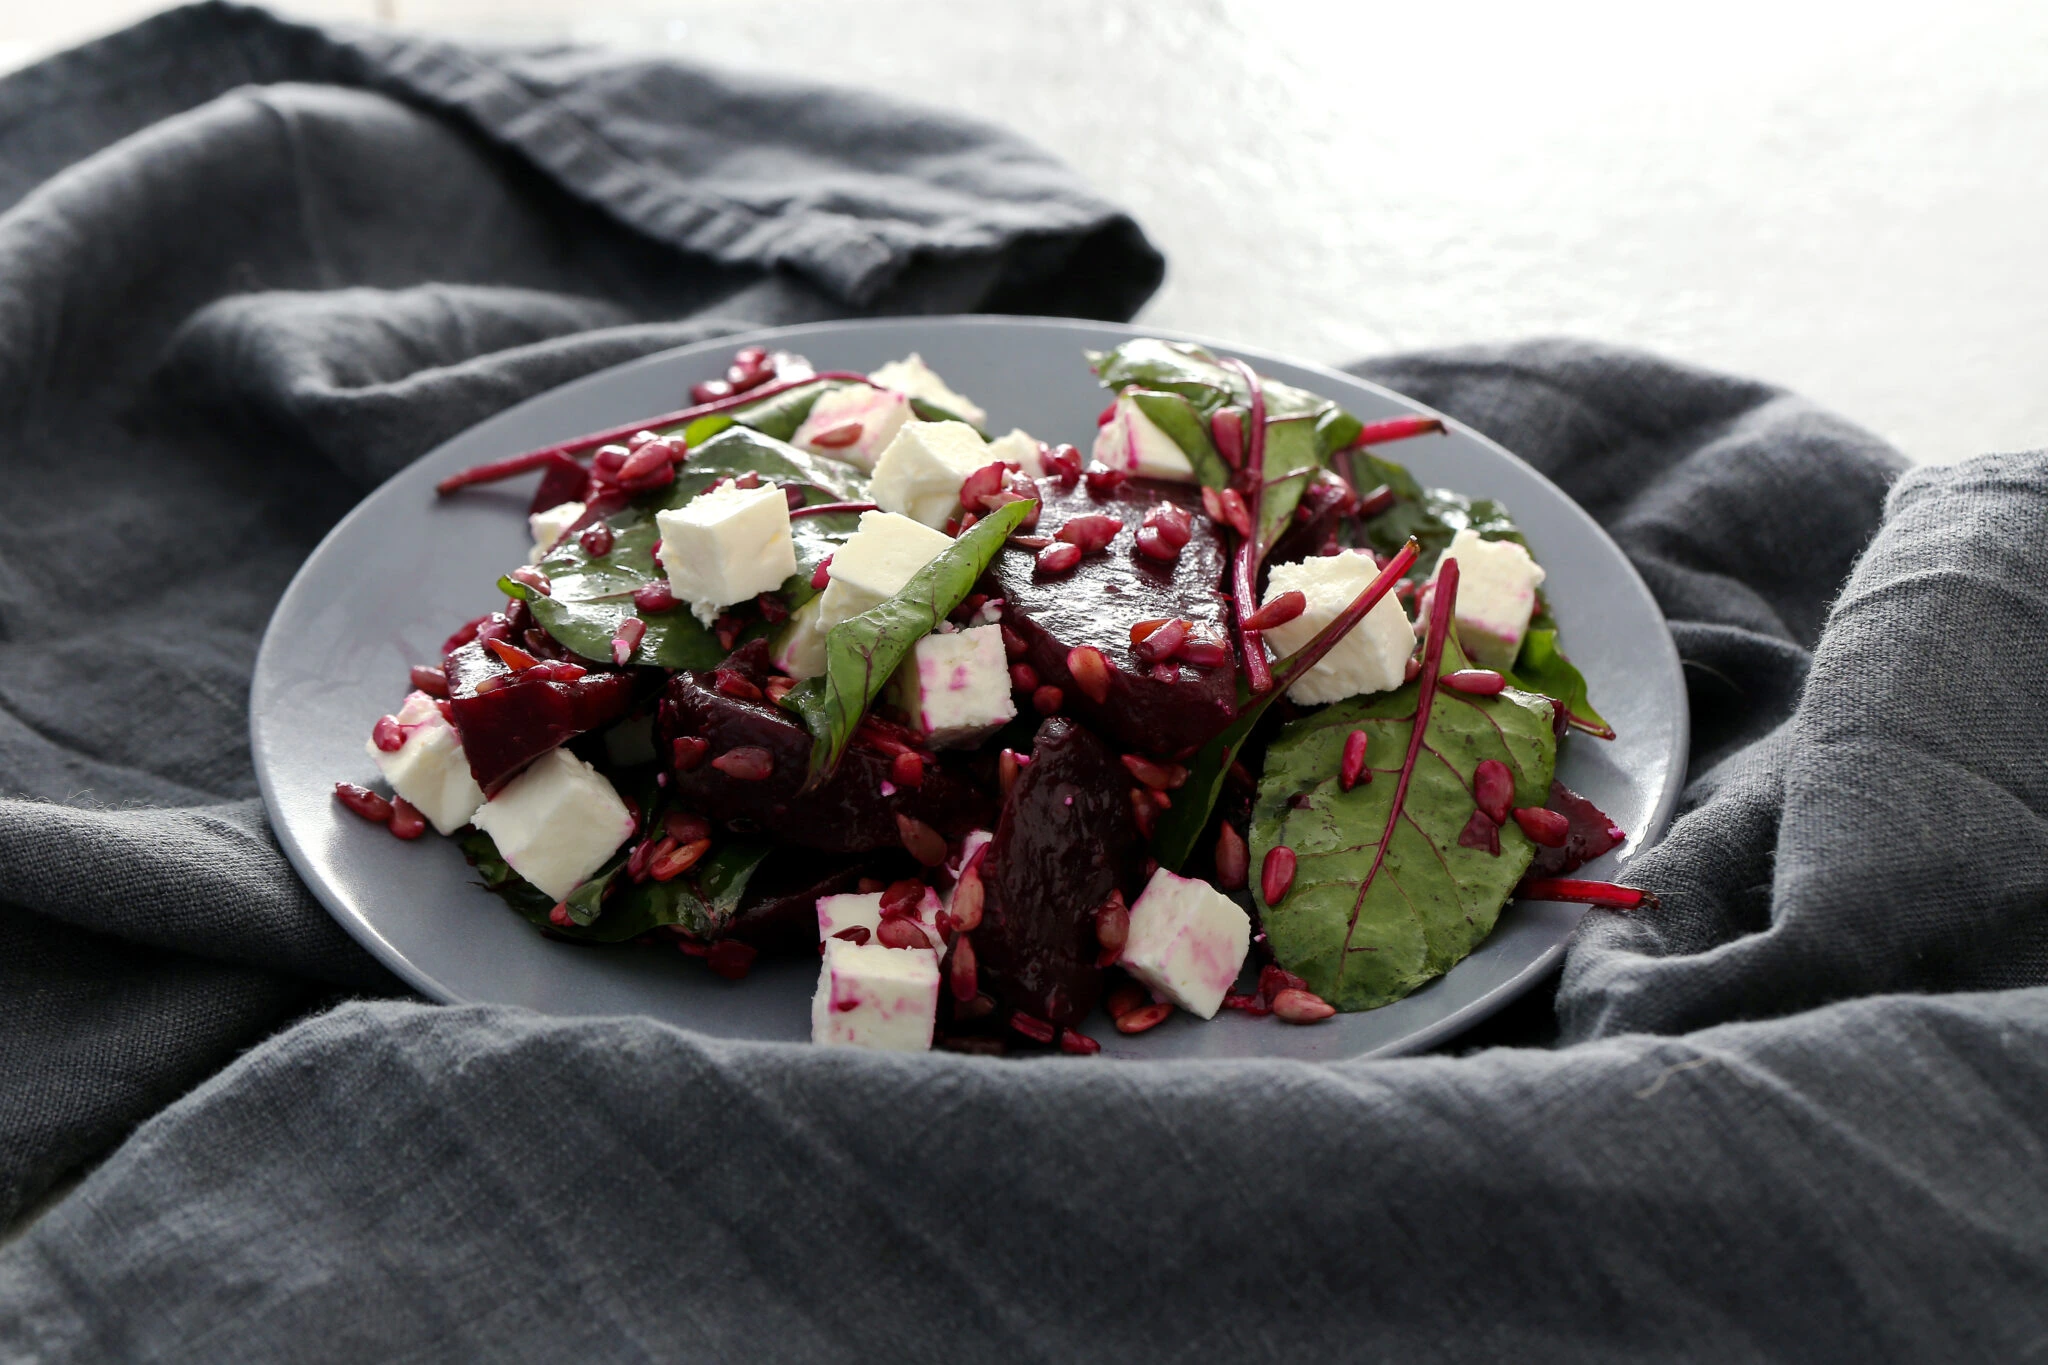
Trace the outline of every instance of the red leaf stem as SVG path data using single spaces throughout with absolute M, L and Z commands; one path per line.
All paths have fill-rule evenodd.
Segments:
M 1623 910 L 1633 910 L 1643 907 L 1658 908 L 1660 902 L 1653 893 L 1643 889 L 1596 881 L 1561 878 L 1545 878 L 1524 881 L 1517 889 L 1517 896 L 1529 899 L 1577 903 Z
M 1281 690 L 1286 689 L 1312 668 L 1398 584 L 1419 555 L 1420 546 L 1412 537 L 1360 594 L 1307 644 L 1281 661 L 1274 685 Z
M 1356 449 L 1371 445 L 1383 444 L 1431 433 L 1443 433 L 1446 427 L 1440 418 L 1410 416 L 1390 419 L 1364 425 L 1347 449 Z
M 1272 689 L 1273 680 L 1260 633 L 1243 623 L 1256 613 L 1255 585 L 1260 555 L 1259 538 L 1262 510 L 1266 437 L 1265 402 L 1261 380 L 1251 367 L 1235 357 L 1225 357 L 1221 363 L 1239 373 L 1247 384 L 1249 395 L 1248 411 L 1244 420 L 1243 459 L 1238 481 L 1248 510 L 1250 531 L 1242 535 L 1235 554 L 1233 592 L 1236 612 L 1238 644 L 1243 659 L 1250 693 L 1255 697 Z

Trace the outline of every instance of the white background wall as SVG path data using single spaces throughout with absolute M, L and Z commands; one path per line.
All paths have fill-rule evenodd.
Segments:
M 1171 258 L 1170 277 L 1145 319 L 1332 361 L 1387 349 L 1563 332 L 1627 342 L 1786 383 L 1831 405 L 1927 461 L 2048 443 L 2048 4 L 2023 0 L 1881 0 L 1838 6 L 1722 0 L 1710 5 L 1479 0 L 1463 4 L 1122 0 L 587 0 L 287 0 L 282 9 L 505 41 L 579 39 L 857 82 L 1005 122 L 1068 160 L 1136 214 Z M 14 66 L 155 9 L 130 0 L 0 1 L 0 66 Z

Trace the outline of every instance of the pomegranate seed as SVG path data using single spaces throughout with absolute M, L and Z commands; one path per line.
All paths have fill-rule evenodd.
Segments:
M 1140 529 L 1136 536 L 1134 548 L 1137 553 L 1156 562 L 1168 563 L 1177 560 L 1181 551 L 1155 527 L 1148 526 Z
M 1201 491 L 1201 496 L 1204 512 L 1213 522 L 1222 523 L 1226 519 L 1219 492 L 1216 488 L 1204 486 Z
M 903 878 L 890 883 L 883 892 L 879 905 L 882 915 L 887 916 L 913 915 L 922 904 L 927 890 L 925 883 L 916 878 Z
M 1226 821 L 1220 827 L 1214 853 L 1215 872 L 1219 888 L 1226 890 L 1242 889 L 1247 883 L 1249 860 L 1248 848 L 1243 837 L 1233 825 Z
M 1113 964 L 1120 955 L 1128 939 L 1130 917 L 1128 908 L 1120 892 L 1112 891 L 1110 899 L 1095 912 L 1095 931 L 1101 950 L 1097 965 L 1106 966 Z
M 1019 534 L 1011 536 L 1006 543 L 1011 546 L 1037 552 L 1054 543 L 1051 537 Z
M 1008 625 L 1001 625 L 999 629 L 1006 657 L 1012 660 L 1021 659 L 1028 651 L 1028 646 L 1022 637 Z
M 565 903 L 558 903 L 549 912 L 550 923 L 556 927 L 566 929 L 574 926 L 574 920 Z
M 445 673 L 441 668 L 428 665 L 415 665 L 410 668 L 409 680 L 413 688 L 435 698 L 447 698 L 449 694 Z
M 1475 772 L 1473 788 L 1475 801 L 1479 809 L 1496 825 L 1505 823 L 1513 800 L 1514 784 L 1512 775 L 1506 765 L 1497 760 L 1487 759 L 1478 764 Z
M 1001 751 L 998 762 L 1000 791 L 1003 799 L 1008 800 L 1021 767 L 1020 759 L 1014 750 L 1006 748 Z
M 1240 467 L 1242 462 L 1244 411 L 1234 407 L 1223 407 L 1213 414 L 1210 420 L 1212 438 L 1224 460 L 1233 469 Z
M 1106 997 L 1104 1003 L 1105 1012 L 1114 1020 L 1149 1003 L 1149 997 L 1143 987 L 1133 981 L 1125 980 L 1111 990 Z
M 779 624 L 789 617 L 789 610 L 775 593 L 764 592 L 756 596 L 756 605 L 765 621 L 771 624 Z
M 1157 822 L 1157 809 L 1145 788 L 1132 788 L 1129 793 L 1135 822 L 1142 837 L 1148 840 L 1153 836 Z
M 1141 1033 L 1154 1027 L 1166 1020 L 1172 1012 L 1173 1006 L 1166 1002 L 1156 1002 L 1141 1006 L 1115 1018 L 1115 1027 L 1119 1032 L 1127 1035 Z
M 860 440 L 864 429 L 861 423 L 856 422 L 843 424 L 813 435 L 808 440 L 808 444 L 827 449 L 841 449 L 852 445 Z
M 1133 646 L 1140 644 L 1158 630 L 1168 624 L 1171 618 L 1151 618 L 1134 622 L 1129 629 L 1129 635 Z
M 1047 574 L 1061 574 L 1072 570 L 1081 560 L 1083 553 L 1079 547 L 1070 543 L 1056 542 L 1039 551 L 1036 558 L 1036 571 Z
M 855 925 L 835 933 L 832 937 L 859 945 L 866 944 L 871 936 L 870 930 L 865 926 Z
M 1033 692 L 1039 687 L 1039 676 L 1031 664 L 1023 662 L 1016 662 L 1011 665 L 1009 671 L 1013 686 L 1018 691 Z
M 706 404 L 731 396 L 733 391 L 730 385 L 721 380 L 711 380 L 694 384 L 689 392 L 694 404 Z
M 1185 546 L 1192 537 L 1192 519 L 1187 511 L 1169 502 L 1162 502 L 1149 509 L 1144 518 L 1143 525 L 1158 531 L 1160 536 L 1177 549 Z
M 1015 1032 L 1042 1044 L 1051 1044 L 1055 1035 L 1055 1026 L 1046 1021 L 1022 1012 L 1014 1012 L 1009 1021 L 1010 1026 Z
M 729 669 L 719 669 L 714 672 L 714 689 L 721 694 L 748 701 L 762 701 L 765 694 L 759 686 L 737 672 Z
M 1183 642 L 1175 653 L 1179 660 L 1192 666 L 1203 667 L 1219 667 L 1230 661 L 1229 647 L 1220 642 L 1206 639 L 1192 638 Z
M 728 750 L 712 760 L 712 767 L 736 780 L 759 781 L 771 777 L 774 770 L 773 754 L 765 748 L 754 746 L 740 746 Z
M 890 771 L 892 781 L 903 787 L 917 788 L 922 785 L 924 774 L 924 764 L 922 759 L 917 753 L 903 753 L 897 755 L 892 759 Z
M 376 824 L 387 824 L 392 817 L 393 807 L 386 798 L 357 784 L 341 782 L 336 784 L 335 791 L 337 798 L 353 812 L 362 818 Z
M 772 370 L 774 365 L 769 364 L 769 353 L 763 346 L 751 345 L 735 351 L 734 363 L 750 368 L 766 368 Z
M 1368 783 L 1372 780 L 1366 764 L 1369 737 L 1367 731 L 1355 730 L 1348 734 L 1344 745 L 1339 773 L 1341 789 L 1348 792 L 1362 779 Z
M 977 469 L 963 480 L 958 501 L 965 507 L 979 507 L 983 498 L 995 495 L 1003 486 L 1008 470 L 999 460 Z
M 534 656 L 502 640 L 493 639 L 485 642 L 487 646 L 502 662 L 515 671 L 522 671 L 532 667 L 538 662 Z
M 1051 685 L 1042 685 L 1033 691 L 1031 700 L 1034 708 L 1039 714 L 1049 716 L 1057 713 L 1063 704 L 1064 694 L 1061 688 Z
M 1249 539 L 1252 534 L 1252 525 L 1248 508 L 1242 496 L 1236 489 L 1226 488 L 1218 494 L 1224 515 L 1222 519 L 1243 537 Z
M 441 650 L 443 656 L 476 639 L 480 627 L 490 620 L 490 613 L 467 622 L 444 641 Z
M 611 656 L 615 665 L 625 666 L 643 641 L 646 631 L 646 623 L 638 617 L 629 616 L 621 619 L 611 642 Z
M 906 917 L 899 916 L 882 919 L 875 932 L 875 941 L 884 947 L 898 949 L 928 949 L 934 947 L 927 933 L 916 920 Z
M 922 864 L 928 867 L 935 867 L 944 863 L 947 855 L 946 843 L 943 837 L 929 825 L 913 817 L 898 812 L 895 817 L 900 839 L 905 849 Z
M 1106 704 L 1111 684 L 1111 669 L 1106 657 L 1092 646 L 1080 646 L 1068 651 L 1065 662 L 1076 688 L 1098 705 Z
M 953 889 L 950 905 L 950 912 L 959 930 L 963 933 L 971 932 L 981 921 L 984 904 L 985 890 L 978 867 L 970 867 L 962 872 Z
M 601 557 L 610 553 L 614 543 L 614 535 L 609 525 L 601 520 L 583 529 L 578 535 L 578 543 L 587 555 L 594 558 Z
M 1544 808 L 1516 808 L 1512 813 L 1515 822 L 1531 840 L 1544 847 L 1557 848 L 1564 846 L 1570 831 L 1570 820 L 1561 813 Z
M 615 477 L 632 453 L 627 447 L 615 444 L 608 444 L 600 447 L 593 455 L 593 467 L 608 479 Z
M 1259 980 L 1260 994 L 1269 1001 L 1282 990 L 1291 989 L 1308 990 L 1307 982 L 1302 978 L 1274 964 L 1268 964 L 1261 969 Z
M 1271 1003 L 1272 1014 L 1291 1024 L 1310 1024 L 1329 1018 L 1337 1012 L 1334 1007 L 1314 993 L 1303 989 L 1289 988 L 1277 993 Z
M 1501 825 L 1488 817 L 1484 811 L 1475 809 L 1457 840 L 1459 846 L 1487 851 L 1491 856 L 1500 857 L 1501 849 L 1499 837 Z
M 1059 1046 L 1062 1051 L 1071 1055 L 1096 1055 L 1102 1049 L 1097 1041 L 1073 1029 L 1063 1029 L 1059 1036 Z
M 1063 489 L 1071 489 L 1082 476 L 1082 461 L 1077 449 L 1070 444 L 1062 443 L 1047 447 L 1041 442 L 1041 464 Z
M 764 695 L 769 702 L 779 704 L 798 684 L 798 679 L 783 676 L 776 676 L 769 679 L 764 686 Z
M 1243 619 L 1242 624 L 1245 629 L 1265 631 L 1290 622 L 1301 616 L 1306 607 L 1306 595 L 1297 590 L 1290 590 L 1279 595 Z
M 1121 530 L 1124 522 L 1119 518 L 1103 514 L 1087 514 L 1069 519 L 1055 534 L 1055 540 L 1076 546 L 1085 554 L 1104 550 Z
M 509 578 L 528 587 L 543 596 L 551 595 L 551 584 L 547 576 L 534 565 L 522 565 L 508 574 Z
M 394 715 L 386 715 L 379 718 L 373 727 L 372 742 L 377 749 L 383 752 L 396 752 L 403 748 L 406 739 L 403 727 Z
M 1222 1008 L 1241 1011 L 1253 1017 L 1265 1017 L 1272 1013 L 1271 1009 L 1259 996 L 1229 993 L 1223 997 L 1221 1004 Z
M 1420 660 L 1412 656 L 1407 662 L 1404 668 L 1404 682 L 1412 682 L 1420 675 Z
M 670 811 L 664 814 L 661 822 L 666 833 L 680 844 L 709 839 L 712 833 L 709 821 L 697 814 L 680 811 Z
M 632 600 L 637 610 L 652 613 L 674 610 L 679 603 L 666 579 L 651 581 L 633 593 Z
M 1461 693 L 1486 696 L 1496 695 L 1506 687 L 1506 678 L 1496 671 L 1483 669 L 1464 669 L 1440 676 L 1441 685 Z
M 695 770 L 702 762 L 709 748 L 708 741 L 700 737 L 684 736 L 675 739 L 672 743 L 672 765 L 677 771 L 687 772 Z
M 1261 890 L 1264 901 L 1269 906 L 1274 906 L 1284 899 L 1294 880 L 1298 860 L 1293 850 L 1285 845 L 1277 845 L 1268 851 L 1261 864 Z
M 656 882 L 668 881 L 695 866 L 710 850 L 711 842 L 708 838 L 676 844 L 666 853 L 657 853 L 649 863 L 648 873 Z M 662 843 L 672 842 L 665 838 Z
M 1095 467 L 1085 471 L 1083 477 L 1091 494 L 1098 496 L 1111 496 L 1127 481 L 1128 475 L 1124 470 Z
M 963 934 L 956 938 L 952 947 L 948 971 L 950 988 L 956 1002 L 971 1001 L 978 993 L 978 965 L 970 936 Z
M 1147 786 L 1157 790 L 1176 790 L 1185 783 L 1188 773 L 1186 768 L 1176 764 L 1164 764 L 1138 754 L 1120 755 L 1120 761 L 1132 775 Z
M 1379 516 L 1391 509 L 1397 497 L 1394 492 L 1388 485 L 1381 485 L 1364 495 L 1355 515 L 1363 519 L 1371 519 Z
M 736 939 L 721 939 L 711 945 L 705 959 L 711 970 L 722 977 L 737 981 L 747 977 L 758 950 Z
M 616 480 L 622 484 L 636 483 L 659 471 L 665 471 L 672 479 L 673 469 L 667 448 L 659 443 L 650 443 L 633 452 L 618 469 Z
M 1133 645 L 1133 654 L 1146 663 L 1165 662 L 1174 656 L 1187 640 L 1190 627 L 1186 621 L 1174 619 L 1162 623 Z

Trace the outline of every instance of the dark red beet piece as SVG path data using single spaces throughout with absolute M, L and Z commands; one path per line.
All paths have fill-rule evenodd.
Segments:
M 531 513 L 537 513 L 571 501 L 581 501 L 589 473 L 582 464 L 568 455 L 557 453 L 550 458 L 528 508 Z
M 1032 762 L 1020 772 L 981 867 L 984 891 L 983 918 L 975 934 L 981 988 L 1013 1010 L 1060 1025 L 1075 1025 L 1094 1008 L 1102 989 L 1095 914 L 1121 882 L 1139 845 L 1128 793 L 1131 778 L 1106 744 L 1070 719 L 1056 717 L 1040 725 Z
M 680 804 L 728 827 L 751 827 L 789 843 L 828 852 L 845 853 L 899 848 L 903 842 L 896 816 L 907 815 L 955 841 L 974 828 L 986 828 L 993 812 L 990 801 L 966 782 L 959 761 L 925 755 L 922 784 L 910 788 L 890 781 L 899 744 L 883 747 L 874 741 L 872 724 L 854 739 L 832 780 L 818 790 L 800 795 L 812 745 L 811 735 L 790 712 L 766 700 L 731 695 L 718 687 L 717 672 L 734 674 L 760 685 L 769 675 L 767 644 L 755 640 L 733 655 L 719 670 L 674 675 L 657 710 L 657 753 L 672 754 L 676 738 L 698 737 L 707 741 L 711 760 L 689 769 L 671 768 L 670 790 Z M 759 748 L 772 756 L 772 772 L 757 780 L 738 780 L 716 767 L 716 757 L 736 748 Z M 883 795 L 885 781 L 895 790 Z
M 1134 652 L 1129 630 L 1139 619 L 1162 618 L 1191 622 L 1196 635 L 1225 640 L 1232 629 L 1226 604 L 1216 597 L 1229 556 L 1218 526 L 1200 511 L 1199 490 L 1188 486 L 1131 478 L 1113 491 L 1092 492 L 1080 483 L 1067 490 L 1048 478 L 1039 482 L 1046 525 L 1059 526 L 1080 517 L 1099 514 L 1119 517 L 1124 524 L 1103 553 L 1085 556 L 1070 572 L 1051 578 L 1035 572 L 1035 556 L 1029 549 L 1005 547 L 991 571 L 1004 602 L 1003 622 L 1025 645 L 1020 661 L 1030 665 L 1041 684 L 1060 688 L 1070 711 L 1124 748 L 1169 755 L 1197 746 L 1228 724 L 1235 706 L 1236 671 L 1230 660 L 1209 668 L 1183 663 L 1177 683 L 1158 678 Z M 1172 563 L 1132 554 L 1134 538 L 1148 511 L 1165 501 L 1190 513 L 1191 538 Z M 1096 648 L 1111 665 L 1106 699 L 1098 703 L 1070 676 L 1068 654 L 1082 645 Z
M 1614 821 L 1585 798 L 1556 781 L 1544 806 L 1565 816 L 1570 827 L 1563 845 L 1556 849 L 1540 847 L 1526 875 L 1530 878 L 1554 878 L 1566 875 L 1623 843 L 1627 835 Z
M 571 681 L 521 677 L 482 644 L 471 642 L 448 654 L 443 665 L 449 688 L 451 721 L 459 732 L 475 779 L 488 795 L 494 793 L 536 757 L 578 735 L 609 724 L 625 715 L 633 703 L 637 682 L 633 673 L 591 671 Z

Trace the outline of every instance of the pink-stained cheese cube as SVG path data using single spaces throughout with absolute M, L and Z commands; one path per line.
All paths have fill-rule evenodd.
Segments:
M 1091 458 L 1102 467 L 1144 477 L 1192 483 L 1200 481 L 1190 461 L 1180 446 L 1129 397 L 1118 398 L 1111 420 L 1098 428 Z
M 915 414 L 907 395 L 855 383 L 821 395 L 791 438 L 792 443 L 813 453 L 845 460 L 865 469 L 872 469 L 881 453 Z M 859 426 L 859 435 L 849 442 L 843 440 L 846 427 Z M 814 437 L 828 434 L 834 445 L 814 445 Z
M 974 745 L 1017 715 L 1007 660 L 998 625 L 983 625 L 948 634 L 933 634 L 920 638 L 894 678 L 897 702 L 930 744 L 941 747 Z
M 816 902 L 820 942 L 828 941 L 849 928 L 858 927 L 868 929 L 871 943 L 882 919 L 881 904 L 883 892 L 869 893 L 846 893 L 819 897 Z M 935 955 L 941 951 L 944 940 L 936 924 L 936 916 L 943 904 L 936 892 L 927 887 L 915 917 L 933 946 L 932 951 Z M 924 951 L 916 948 L 898 951 Z
M 1161 867 L 1130 909 L 1129 933 L 1119 964 L 1144 984 L 1186 1010 L 1205 1019 L 1213 1018 L 1243 965 L 1250 941 L 1250 922 L 1246 911 L 1205 881 L 1183 878 Z
M 812 1009 L 813 1043 L 822 1046 L 846 1046 L 901 1051 L 925 1051 L 931 1046 L 941 978 L 937 958 L 929 953 L 828 939 Z

